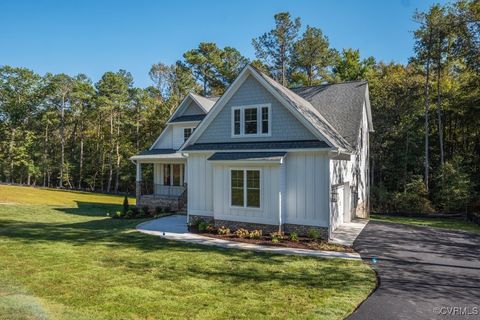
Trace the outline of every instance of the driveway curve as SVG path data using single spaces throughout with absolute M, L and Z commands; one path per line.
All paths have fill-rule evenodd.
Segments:
M 480 234 L 476 234 L 392 223 L 371 221 L 364 229 L 355 242 L 354 247 L 364 260 L 371 264 L 379 275 L 379 287 L 348 319 L 354 320 L 363 319 L 373 320 L 378 319 L 480 319 Z

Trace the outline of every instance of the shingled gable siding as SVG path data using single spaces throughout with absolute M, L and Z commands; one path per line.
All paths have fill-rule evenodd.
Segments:
M 240 142 L 253 141 L 276 141 L 299 140 L 313 140 L 317 138 L 298 120 L 271 94 L 253 77 L 249 76 L 216 117 L 199 138 L 196 143 Z M 272 126 L 271 124 L 272 132 L 271 136 L 265 137 L 253 137 L 231 138 L 231 107 L 260 104 L 266 104 L 271 103 Z
M 187 107 L 183 113 L 176 116 L 189 115 L 194 115 L 205 114 L 205 113 L 194 101 L 190 101 L 189 105 Z
M 168 126 L 163 130 L 167 130 L 166 131 L 163 135 L 156 143 L 153 147 L 155 149 L 173 149 L 173 131 L 172 126 Z

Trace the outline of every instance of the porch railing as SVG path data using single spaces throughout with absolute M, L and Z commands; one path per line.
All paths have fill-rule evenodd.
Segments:
M 187 188 L 184 186 L 169 186 L 165 185 L 155 184 L 154 187 L 154 195 L 162 196 L 177 197 L 181 196 Z

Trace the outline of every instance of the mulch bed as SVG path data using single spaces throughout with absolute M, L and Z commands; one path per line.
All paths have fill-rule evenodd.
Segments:
M 329 243 L 323 240 L 316 240 L 311 238 L 305 237 L 298 237 L 298 241 L 291 241 L 286 235 L 284 239 L 277 243 L 273 243 L 270 236 L 262 236 L 258 239 L 244 238 L 237 237 L 235 234 L 231 233 L 227 235 L 221 235 L 213 233 L 205 232 L 201 232 L 196 229 L 191 227 L 189 231 L 193 233 L 200 234 L 204 236 L 226 240 L 260 245 L 261 245 L 290 248 L 306 249 L 315 250 L 331 251 L 340 252 L 347 252 L 351 253 L 355 251 L 351 247 L 335 244 Z

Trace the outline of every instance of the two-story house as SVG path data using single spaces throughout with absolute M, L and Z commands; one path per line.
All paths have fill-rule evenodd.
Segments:
M 325 238 L 341 224 L 355 217 L 368 218 L 369 198 L 369 132 L 373 132 L 367 82 L 361 81 L 288 89 L 253 67 L 248 65 L 220 98 L 208 98 L 193 94 L 188 95 L 170 118 L 165 129 L 150 149 L 131 158 L 137 165 L 137 203 L 141 205 L 164 206 L 179 210 L 186 204 L 188 221 L 202 219 L 233 228 L 260 228 L 267 232 L 280 230 L 302 234 L 313 228 L 319 230 Z M 154 163 L 154 185 L 152 194 L 141 194 L 141 163 Z

